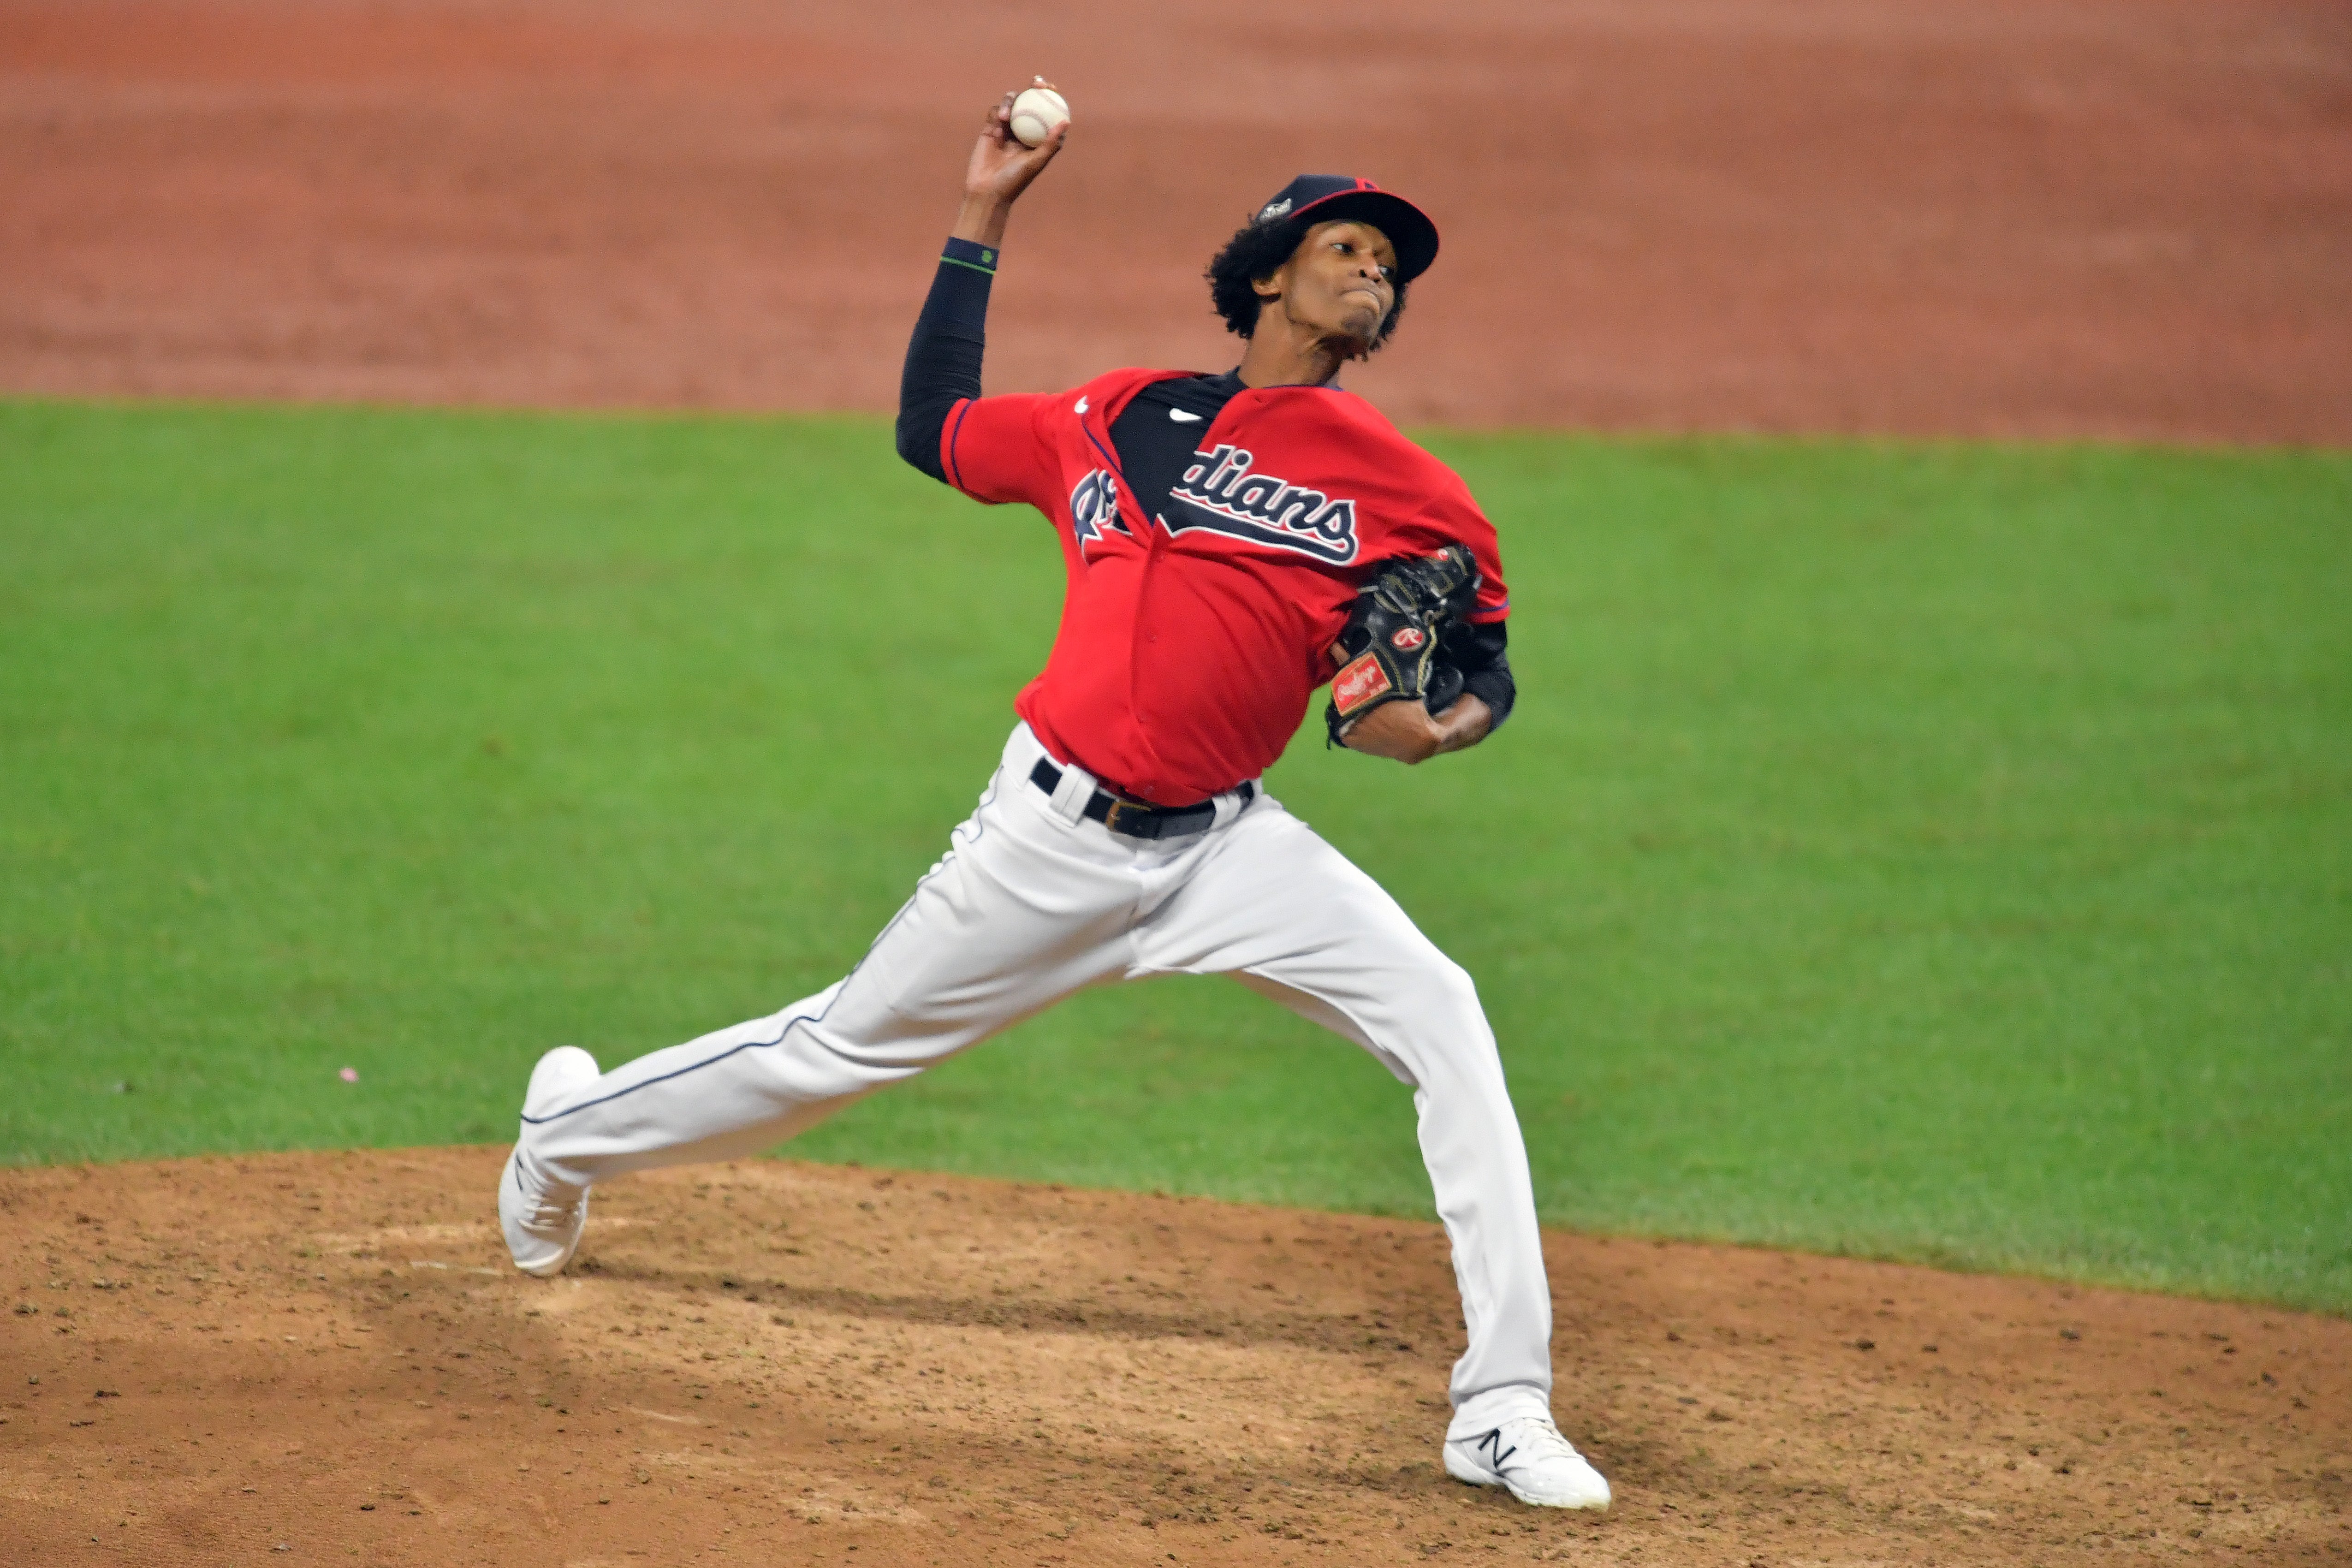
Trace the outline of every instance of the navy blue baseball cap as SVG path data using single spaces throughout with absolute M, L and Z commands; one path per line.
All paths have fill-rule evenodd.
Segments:
M 1416 205 L 1365 179 L 1339 175 L 1304 174 L 1297 176 L 1259 209 L 1255 221 L 1262 223 L 1300 219 L 1308 224 L 1359 218 L 1379 228 L 1396 249 L 1400 279 L 1409 281 L 1427 269 L 1440 248 L 1436 226 Z

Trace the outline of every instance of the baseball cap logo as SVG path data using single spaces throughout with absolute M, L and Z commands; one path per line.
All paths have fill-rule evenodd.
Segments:
M 1261 226 L 1282 223 L 1304 224 L 1321 219 L 1358 218 L 1377 225 L 1396 247 L 1400 282 L 1416 277 L 1431 265 L 1438 251 L 1438 233 L 1427 216 L 1408 201 L 1381 188 L 1374 181 L 1354 175 L 1306 174 L 1296 176 L 1257 209 L 1253 224 Z

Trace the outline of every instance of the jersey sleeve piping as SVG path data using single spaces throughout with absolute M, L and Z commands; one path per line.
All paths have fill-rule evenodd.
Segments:
M 972 399 L 960 399 L 951 409 L 942 447 L 942 464 L 950 482 L 958 490 L 969 494 L 956 456 L 956 445 L 965 417 L 971 406 Z

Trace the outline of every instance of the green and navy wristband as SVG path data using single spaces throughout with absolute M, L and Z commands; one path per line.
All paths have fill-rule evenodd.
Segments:
M 970 268 L 993 278 L 998 256 L 997 248 L 964 239 L 951 237 L 947 241 L 941 262 Z

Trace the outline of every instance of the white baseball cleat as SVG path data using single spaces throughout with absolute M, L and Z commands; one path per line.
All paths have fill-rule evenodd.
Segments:
M 575 1253 L 585 1224 L 589 1189 L 548 1179 L 525 1152 L 532 1127 L 525 1121 L 501 1177 L 498 1205 L 501 1226 L 515 1265 L 524 1272 L 549 1279 L 561 1273 Z M 566 1093 L 602 1076 L 592 1054 L 569 1045 L 547 1052 L 535 1066 L 528 1084 L 523 1108 L 524 1117 L 541 1114 Z
M 1504 1487 L 1521 1502 L 1534 1506 L 1605 1510 L 1612 1499 L 1607 1481 L 1559 1433 L 1550 1417 L 1522 1416 L 1507 1419 L 1483 1435 L 1444 1443 L 1444 1466 L 1451 1477 L 1475 1485 Z

